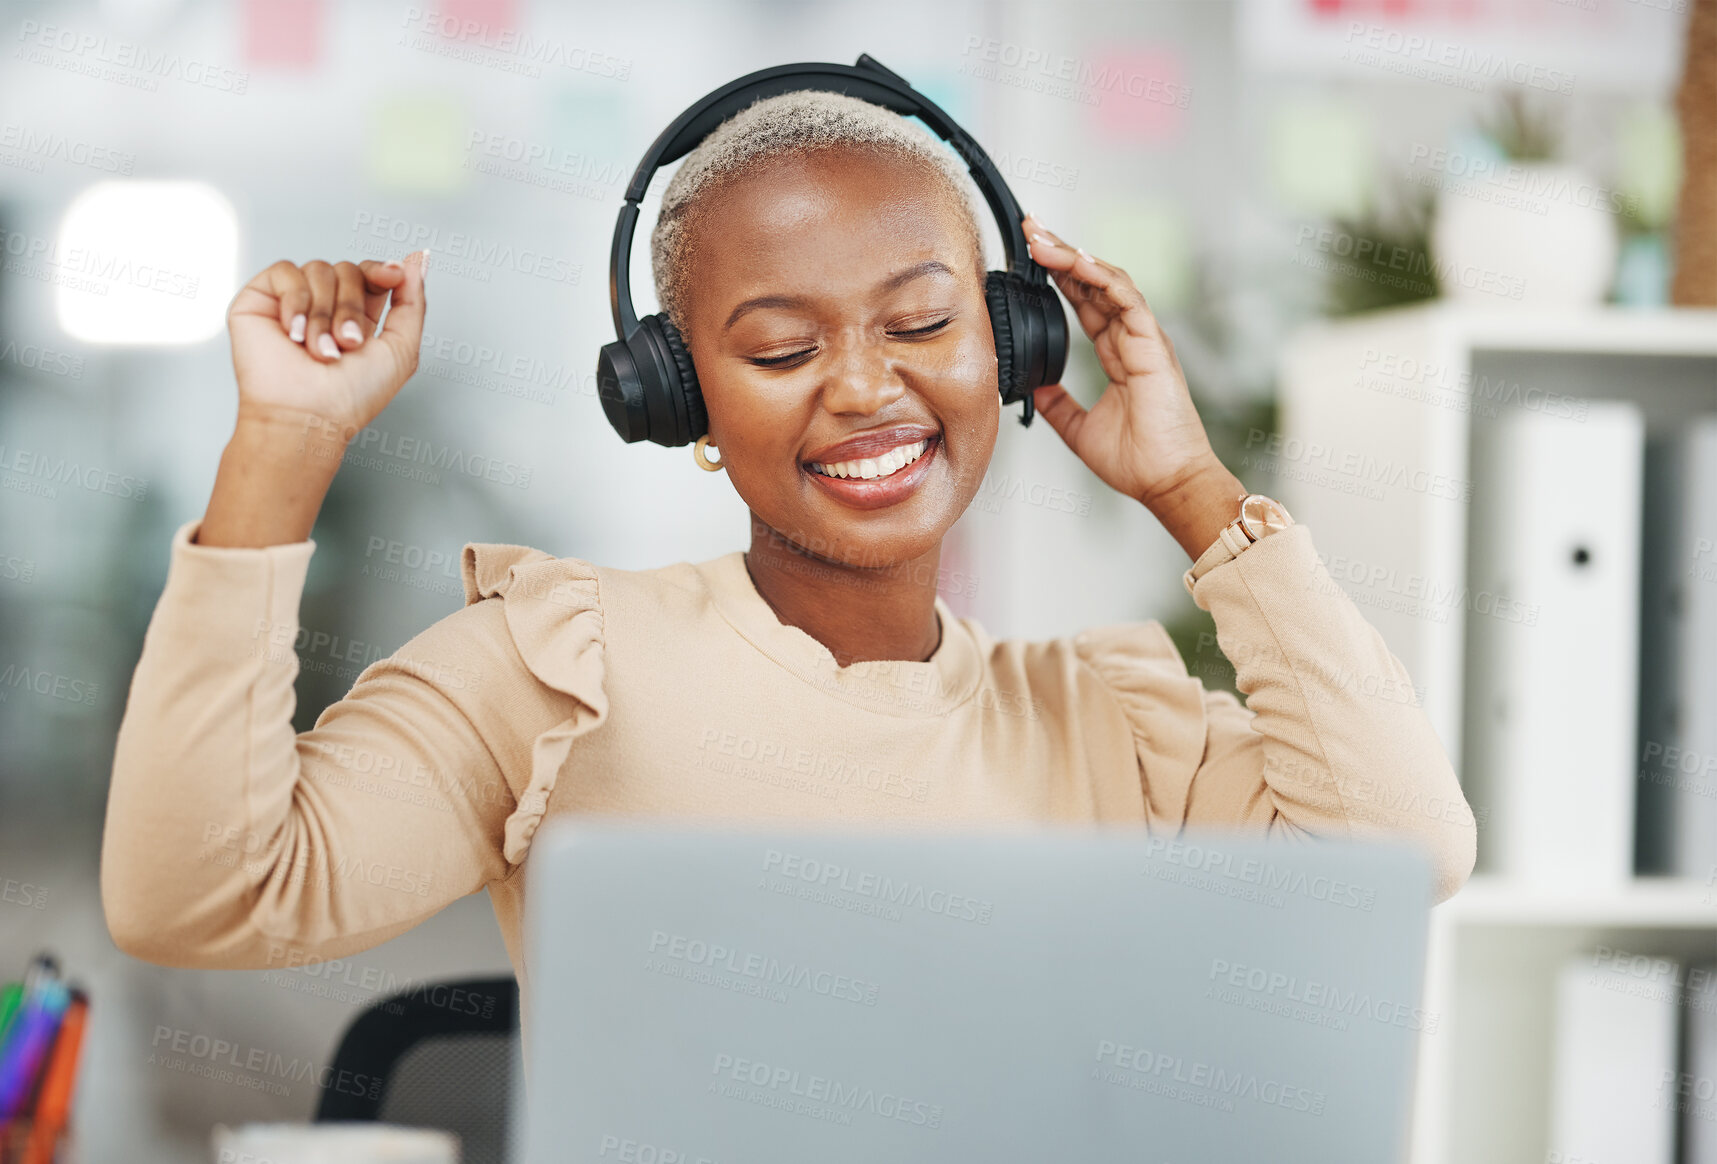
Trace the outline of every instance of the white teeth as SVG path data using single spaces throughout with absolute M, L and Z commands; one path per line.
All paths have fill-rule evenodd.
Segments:
M 842 478 L 872 479 L 894 473 L 915 461 L 928 447 L 928 439 L 922 439 L 914 443 L 899 446 L 878 457 L 824 464 L 811 462 L 811 470 L 827 475 Z

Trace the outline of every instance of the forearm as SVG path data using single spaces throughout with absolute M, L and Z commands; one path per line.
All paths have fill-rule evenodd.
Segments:
M 1209 812 L 1235 811 L 1208 795 L 1222 789 L 1260 789 L 1267 795 L 1252 803 L 1251 812 L 1271 814 L 1271 827 L 1318 835 L 1417 841 L 1432 853 L 1441 897 L 1453 893 L 1471 869 L 1476 826 L 1455 774 L 1407 671 L 1323 567 L 1304 527 L 1291 527 L 1261 541 L 1199 580 L 1194 596 L 1215 618 L 1218 644 L 1235 667 L 1237 687 L 1248 696 L 1246 715 L 1238 710 L 1219 728 L 1212 708 L 1211 749 L 1200 778 L 1208 794 L 1194 809 Z
M 242 412 L 221 459 L 213 491 L 195 541 L 199 546 L 253 548 L 306 542 L 345 452 L 347 435 L 334 425 L 306 412 L 252 410 Z

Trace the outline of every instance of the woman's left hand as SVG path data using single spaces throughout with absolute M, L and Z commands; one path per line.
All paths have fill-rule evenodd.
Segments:
M 1162 516 L 1179 505 L 1183 493 L 1196 488 L 1233 492 L 1233 478 L 1215 455 L 1192 400 L 1172 344 L 1127 273 L 1064 242 L 1028 214 L 1023 223 L 1034 260 L 1047 269 L 1075 311 L 1081 327 L 1092 341 L 1109 383 L 1095 404 L 1087 411 L 1058 383 L 1037 388 L 1033 404 L 1073 451 L 1104 482 Z

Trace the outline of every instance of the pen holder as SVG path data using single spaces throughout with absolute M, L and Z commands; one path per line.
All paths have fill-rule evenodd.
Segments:
M 69 1129 L 58 1123 L 42 1124 L 28 1117 L 9 1121 L 0 1121 L 0 1164 L 72 1164 L 77 1159 Z

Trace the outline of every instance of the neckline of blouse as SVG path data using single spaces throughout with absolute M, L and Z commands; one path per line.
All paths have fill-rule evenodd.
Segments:
M 913 718 L 943 715 L 972 696 L 981 679 L 982 657 L 970 629 L 954 615 L 939 593 L 933 601 L 940 628 L 940 644 L 928 660 L 871 660 L 840 666 L 826 646 L 802 629 L 782 622 L 757 589 L 744 563 L 744 552 L 737 550 L 697 565 L 719 612 L 749 642 L 804 682 L 833 697 L 882 714 Z

